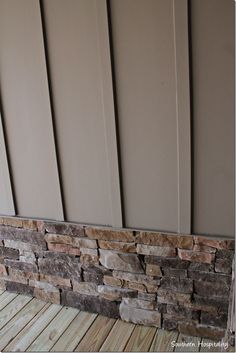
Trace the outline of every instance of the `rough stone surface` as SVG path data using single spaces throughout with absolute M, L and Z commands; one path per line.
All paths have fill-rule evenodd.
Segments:
M 138 294 L 138 299 L 146 301 L 155 301 L 156 299 L 156 294 L 153 294 L 140 292 Z
M 146 274 L 150 276 L 156 276 L 160 277 L 162 276 L 162 272 L 160 266 L 151 264 L 147 264 L 146 267 Z
M 225 328 L 227 327 L 227 315 L 226 313 L 222 313 L 218 314 L 206 312 L 202 312 L 201 315 L 201 323 L 205 325 L 216 326 L 216 327 Z
M 174 292 L 171 290 L 167 290 L 159 288 L 157 294 L 157 302 L 160 303 L 165 303 L 170 304 L 174 303 L 177 304 L 190 303 L 191 299 L 191 295 L 190 294 Z
M 215 254 L 211 253 L 203 252 L 194 252 L 196 251 L 178 249 L 178 255 L 180 258 L 180 259 L 194 262 L 207 263 L 212 263 L 215 258 Z
M 14 292 L 20 294 L 28 295 L 32 296 L 33 294 L 33 287 L 32 287 L 28 285 L 16 282 L 12 282 L 8 281 L 6 283 L 6 290 L 12 292 Z
M 175 305 L 169 305 L 168 303 L 167 308 L 167 313 L 170 314 L 175 317 L 185 318 L 187 319 L 199 321 L 200 311 L 195 311 L 190 309 L 183 306 Z
M 119 279 L 115 278 L 111 276 L 106 276 L 106 274 L 103 278 L 103 283 L 106 285 L 118 287 L 122 287 L 123 283 L 123 281 Z
M 36 297 L 36 298 L 46 302 L 50 302 L 54 304 L 60 304 L 60 292 L 58 291 L 56 292 L 55 290 L 54 292 L 46 291 L 43 289 L 35 287 L 33 291 L 33 296 Z
M 131 282 L 135 282 L 145 284 L 159 285 L 160 283 L 160 278 L 155 278 L 157 277 L 150 276 L 143 274 L 138 274 L 125 272 L 119 271 L 113 271 L 113 277 L 116 278 L 127 281 Z
M 38 230 L 37 221 L 33 220 L 30 220 L 24 219 L 23 218 L 22 223 L 23 228 L 28 229 L 34 230 Z
M 98 288 L 96 284 L 91 282 L 82 282 L 72 281 L 73 289 L 73 291 L 84 295 L 97 296 L 98 296 Z
M 19 250 L 14 249 L 12 248 L 4 247 L 0 247 L 0 257 L 2 257 L 10 259 L 18 260 L 19 258 Z
M 39 271 L 42 273 L 49 275 L 61 277 L 66 278 L 80 278 L 81 274 L 81 264 L 77 261 L 76 257 L 74 260 L 72 257 L 65 255 L 63 257 L 61 253 L 60 256 L 56 257 L 40 258 L 38 260 Z
M 231 282 L 231 276 L 223 274 L 220 274 L 212 272 L 196 271 L 188 271 L 188 277 L 194 280 L 198 280 L 210 282 L 216 282 L 224 284 L 227 286 L 229 286 Z
M 216 259 L 215 266 L 215 272 L 220 273 L 230 274 L 232 271 L 232 261 L 228 259 L 222 259 L 218 258 L 220 259 Z
M 85 311 L 97 313 L 106 316 L 113 318 L 118 318 L 120 317 L 119 312 L 119 303 L 118 303 L 114 301 L 105 300 L 107 299 L 97 297 L 95 301 L 93 296 L 85 295 L 81 295 L 81 294 L 69 291 L 63 291 L 61 297 L 61 304 L 64 305 L 74 307 L 80 310 Z
M 6 267 L 2 264 L 0 264 L 0 277 L 8 276 L 7 275 Z
M 84 236 L 84 229 L 80 225 L 64 223 L 46 222 L 45 221 L 44 226 L 45 228 L 48 233 L 65 234 L 65 235 L 76 236 Z
M 40 275 L 40 281 L 47 282 L 55 286 L 64 287 L 71 287 L 71 283 L 70 279 L 54 276 L 46 275 L 42 273 Z
M 230 289 L 230 285 L 228 284 L 221 283 L 217 282 L 208 282 L 200 280 L 201 281 L 194 281 L 194 287 L 195 293 L 201 296 L 205 296 L 209 297 L 210 296 L 223 297 L 227 297 L 227 295 Z
M 17 261 L 15 260 L 5 259 L 5 265 L 12 268 L 25 272 L 38 272 L 38 269 L 36 264 L 29 263 L 25 262 Z
M 43 246 L 41 246 L 34 244 L 27 243 L 19 241 L 10 240 L 6 239 L 5 241 L 4 239 L 5 247 L 8 248 L 13 248 L 13 249 L 29 251 L 39 252 L 46 249 L 44 243 Z
M 110 229 L 93 228 L 87 227 L 85 230 L 86 235 L 90 238 L 93 239 L 104 240 L 113 241 L 130 242 L 132 243 L 136 240 L 132 231 L 115 231 Z
M 147 310 L 154 310 L 156 309 L 156 305 L 155 301 L 148 301 L 140 299 L 134 298 L 123 298 L 122 300 L 124 304 L 129 306 L 132 307 Z
M 231 240 L 219 240 L 208 238 L 207 238 L 200 236 L 194 236 L 194 242 L 195 244 L 207 246 L 216 248 L 217 249 L 221 249 L 230 250 L 234 249 L 235 245 L 235 241 L 233 239 Z
M 137 291 L 129 289 L 123 288 L 115 287 L 104 285 L 99 285 L 98 288 L 99 295 L 104 298 L 108 300 L 115 301 L 121 301 L 123 297 L 124 298 L 128 297 L 133 298 L 137 296 Z
M 145 256 L 145 263 L 148 264 L 153 264 L 158 265 L 162 267 L 180 269 L 186 269 L 189 267 L 190 263 L 189 261 L 184 261 L 176 257 L 174 258 L 169 258 L 153 256 Z
M 163 271 L 163 275 L 169 277 L 186 278 L 187 278 L 187 270 L 181 269 L 167 268 L 163 268 L 162 271 Z
M 160 287 L 163 289 L 167 289 L 182 293 L 192 293 L 193 291 L 193 281 L 190 279 L 182 279 L 171 277 L 163 277 L 161 281 L 161 283 Z
M 136 253 L 136 247 L 135 243 L 122 242 L 114 241 L 99 240 L 98 243 L 98 244 L 101 249 L 110 250 L 116 250 L 119 252 L 132 253 Z
M 137 252 L 138 254 L 149 255 L 159 256 L 166 257 L 172 257 L 176 256 L 176 249 L 174 248 L 165 247 L 157 246 L 151 246 L 143 244 L 137 244 Z
M 106 269 L 101 266 L 99 266 L 83 265 L 83 280 L 87 282 L 93 282 L 97 284 L 103 284 L 103 276 L 107 274 L 107 275 L 111 275 L 110 274 L 109 270 Z
M 159 246 L 164 247 L 171 247 L 187 249 L 192 249 L 193 247 L 193 240 L 192 236 L 184 236 L 171 234 L 167 234 L 151 232 L 138 232 L 136 239 L 136 242 L 139 243 L 143 244 Z
M 192 324 L 180 323 L 178 326 L 180 333 L 192 336 L 196 336 L 205 338 L 209 338 L 215 340 L 219 340 L 224 337 L 225 330 L 219 328 L 202 325 L 196 325 Z
M 17 228 L 15 228 L 7 226 L 0 226 L 0 239 L 6 239 L 15 241 L 19 241 L 29 243 L 35 244 L 39 246 L 43 249 L 46 249 L 46 243 L 45 243 L 43 235 L 39 232 L 32 230 Z
M 163 317 L 163 327 L 165 330 L 169 330 L 169 331 L 173 330 L 177 330 L 178 326 L 178 322 L 175 317 L 172 317 L 172 316 L 168 314 L 164 314 Z
M 1 224 L 5 225 L 6 226 L 17 227 L 21 228 L 23 226 L 23 222 L 22 219 L 17 218 L 13 217 L 5 217 L 1 218 Z
M 207 296 L 202 296 L 195 294 L 193 294 L 193 302 L 196 304 L 204 305 L 213 306 L 217 308 L 219 312 L 227 312 L 228 308 L 228 298 L 226 297 Z
M 113 251 L 105 250 L 100 250 L 100 263 L 105 267 L 111 269 L 130 272 L 139 273 L 144 273 L 144 269 L 142 268 L 141 264 L 137 255 L 131 254 L 121 254 Z
M 161 314 L 155 311 L 141 309 L 132 307 L 133 306 L 126 305 L 123 301 L 120 305 L 120 315 L 122 320 L 126 321 L 130 321 L 136 324 L 140 324 L 149 325 L 157 327 L 161 327 Z

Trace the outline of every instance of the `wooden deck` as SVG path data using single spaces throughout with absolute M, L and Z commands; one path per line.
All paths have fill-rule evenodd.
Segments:
M 90 351 L 94 352 L 121 351 L 163 352 L 182 351 L 209 351 L 211 350 L 198 348 L 198 342 L 212 342 L 209 340 L 181 335 L 174 331 L 169 332 L 164 330 L 151 327 L 136 325 L 90 313 L 80 311 L 75 309 L 47 303 L 37 299 L 22 295 L 15 294 L 4 291 L 0 291 L 0 351 Z M 195 346 L 186 348 L 178 347 L 173 347 L 174 342 L 194 342 Z

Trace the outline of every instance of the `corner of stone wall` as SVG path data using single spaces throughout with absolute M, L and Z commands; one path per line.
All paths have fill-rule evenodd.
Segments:
M 220 240 L 198 236 L 126 230 L 117 230 L 110 228 L 90 227 L 69 223 L 60 223 L 23 219 L 12 217 L 1 217 L 0 222 L 0 287 L 9 291 L 21 293 L 54 303 L 75 307 L 81 310 L 90 311 L 131 322 L 159 327 L 169 330 L 177 330 L 181 333 L 215 339 L 220 339 L 224 336 L 227 324 L 229 297 L 231 282 L 232 261 L 234 254 L 234 240 Z

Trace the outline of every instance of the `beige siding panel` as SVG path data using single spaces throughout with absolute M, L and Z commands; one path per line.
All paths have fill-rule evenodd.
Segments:
M 30 0 L 0 0 L 0 73 L 1 91 L 6 131 L 6 137 L 8 144 L 17 209 L 18 213 L 23 216 L 31 216 L 58 219 L 63 218 L 55 152 L 46 71 L 39 2 Z
M 173 7 L 173 0 L 111 0 L 111 17 L 113 40 L 117 95 L 122 175 L 123 192 L 126 226 L 131 227 L 149 228 L 170 231 L 178 231 L 178 183 L 177 160 L 177 135 L 175 61 Z
M 203 233 L 229 236 L 234 234 L 234 5 L 234 1 L 228 0 L 191 0 L 192 59 L 193 79 L 193 125 L 194 157 L 194 203 L 193 232 L 198 233 Z
M 72 0 L 68 1 L 62 0 L 44 0 L 45 18 L 48 46 L 50 70 L 52 82 L 53 98 L 55 106 L 56 125 L 60 163 L 62 170 L 62 178 L 67 219 L 86 223 L 105 224 L 112 224 L 111 202 L 107 144 L 106 140 L 105 119 L 102 85 L 102 73 L 99 41 L 97 9 L 100 0 Z

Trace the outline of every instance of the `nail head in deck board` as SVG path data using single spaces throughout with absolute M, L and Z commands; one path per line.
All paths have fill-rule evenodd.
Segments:
M 1 294 L 0 299 L 0 310 L 1 310 L 14 299 L 17 295 L 16 293 L 10 293 L 6 291 L 5 292 Z
M 156 333 L 151 346 L 150 349 L 151 352 L 172 352 L 174 351 L 174 347 L 172 347 L 171 342 L 175 341 L 176 343 L 179 333 L 176 331 L 167 331 L 162 329 L 158 329 Z
M 3 326 L 15 316 L 17 312 L 23 308 L 26 304 L 32 300 L 32 297 L 27 297 L 22 295 L 18 295 L 1 311 L 0 318 L 0 328 L 1 330 Z
M 6 346 L 12 339 L 12 337 L 15 337 L 25 326 L 46 304 L 46 303 L 40 300 L 36 299 L 32 299 L 29 303 L 20 310 L 0 331 L 0 350 L 3 350 Z
M 95 314 L 84 312 L 81 311 L 75 318 L 68 327 L 56 343 L 52 348 L 51 351 L 56 351 L 54 352 L 63 351 L 68 351 L 70 352 L 74 350 L 77 345 L 78 347 L 78 345 L 90 327 L 93 323 L 97 316 L 97 314 Z
M 130 351 L 137 352 L 144 352 L 149 351 L 151 344 L 157 329 L 153 327 L 149 327 L 145 326 L 137 325 L 134 330 L 126 346 L 124 351 L 127 352 L 132 352 Z
M 116 352 L 123 351 L 135 327 L 135 325 L 134 324 L 125 322 L 121 320 L 117 320 L 111 331 L 100 349 L 101 352 L 109 352 L 114 351 Z
M 81 351 L 79 352 L 88 351 L 86 352 L 92 351 L 94 352 L 99 351 L 106 338 L 113 326 L 116 321 L 115 319 L 111 319 L 103 316 L 98 316 L 96 320 L 94 322 L 92 326 L 87 332 L 86 336 L 84 338 L 76 348 L 75 351 Z
M 198 352 L 200 348 L 200 346 L 198 346 L 198 342 L 201 341 L 201 338 L 192 336 L 188 336 L 183 334 L 179 334 L 178 340 L 177 343 L 184 343 L 188 344 L 189 342 L 189 346 L 177 347 L 175 349 L 176 352 Z M 193 344 L 192 346 L 190 345 Z
M 62 309 L 57 315 L 50 323 L 45 329 L 36 339 L 30 346 L 27 350 L 28 351 L 49 351 L 53 346 L 68 326 L 78 313 L 79 311 L 73 308 L 63 307 Z
M 54 304 L 52 304 L 48 303 L 37 315 L 34 319 L 29 322 L 28 324 L 13 340 L 4 350 L 5 351 L 26 351 L 26 350 L 30 345 L 38 336 L 43 330 L 49 324 L 62 308 L 61 306 Z

